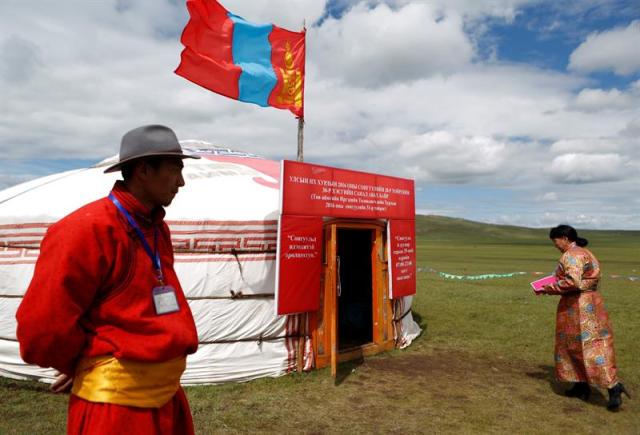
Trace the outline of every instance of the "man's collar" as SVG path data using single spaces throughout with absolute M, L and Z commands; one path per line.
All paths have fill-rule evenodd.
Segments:
M 129 212 L 135 217 L 137 222 L 141 225 L 149 226 L 155 223 L 161 222 L 166 213 L 163 207 L 158 207 L 152 210 L 140 202 L 127 188 L 125 184 L 122 180 L 117 180 L 114 185 L 112 191 L 116 197 Z

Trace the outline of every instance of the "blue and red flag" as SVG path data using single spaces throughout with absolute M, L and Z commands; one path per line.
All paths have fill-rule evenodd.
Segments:
M 229 12 L 215 0 L 187 0 L 190 19 L 182 34 L 181 41 L 185 48 L 181 55 L 181 62 L 175 73 L 207 89 L 234 99 L 259 105 L 265 107 L 269 106 L 289 110 L 298 117 L 303 117 L 304 76 L 305 68 L 305 32 L 292 32 L 273 25 L 257 25 Z

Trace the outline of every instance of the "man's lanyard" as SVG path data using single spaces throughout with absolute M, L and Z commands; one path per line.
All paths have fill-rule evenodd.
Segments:
M 158 281 L 164 286 L 164 282 L 160 257 L 158 250 L 157 237 L 158 229 L 154 225 L 154 250 L 152 251 L 141 229 L 135 220 L 127 211 L 116 197 L 111 192 L 108 197 L 125 217 L 131 226 L 136 232 L 144 248 L 151 260 L 156 271 Z

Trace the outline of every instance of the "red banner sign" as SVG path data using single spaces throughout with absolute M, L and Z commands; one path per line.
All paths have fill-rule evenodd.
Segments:
M 416 261 L 415 238 L 415 220 L 390 220 L 388 227 L 388 244 L 390 264 L 390 272 L 389 276 L 391 295 L 392 299 L 404 296 L 412 295 L 416 293 Z
M 281 189 L 282 200 L 278 246 L 276 297 L 278 314 L 290 314 L 318 310 L 320 301 L 320 278 L 322 269 L 323 217 L 330 217 L 360 219 L 389 219 L 388 241 L 391 299 L 416 293 L 415 217 L 414 184 L 412 180 L 291 161 L 283 161 Z
M 277 314 L 287 314 L 312 311 L 318 310 L 320 301 L 320 279 L 322 264 L 322 243 L 323 221 L 321 217 L 309 216 L 287 216 L 283 215 L 280 219 L 279 236 L 279 247 L 277 265 Z
M 415 219 L 414 186 L 413 180 L 406 179 L 290 161 L 283 161 L 282 188 L 283 199 L 281 214 L 307 215 L 331 217 L 376 219 L 380 218 Z

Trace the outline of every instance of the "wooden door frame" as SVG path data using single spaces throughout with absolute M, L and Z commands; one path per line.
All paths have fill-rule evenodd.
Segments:
M 395 342 L 393 327 L 393 311 L 388 289 L 388 274 L 386 244 L 386 223 L 378 221 L 368 221 L 335 219 L 324 223 L 323 256 L 323 264 L 321 282 L 321 294 L 320 309 L 316 312 L 310 314 L 309 320 L 315 359 L 315 367 L 320 368 L 331 365 L 333 375 L 338 362 L 346 361 L 363 356 L 368 356 L 394 348 Z M 373 244 L 371 252 L 372 270 L 372 325 L 373 329 L 372 342 L 364 345 L 341 351 L 339 349 L 337 325 L 336 282 L 337 273 L 336 266 L 337 229 L 349 229 L 368 230 L 373 232 Z

